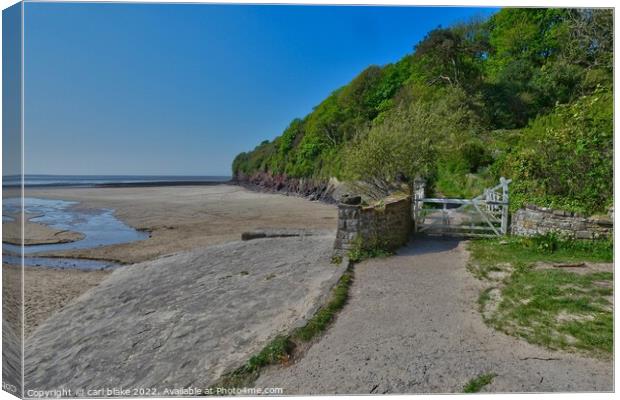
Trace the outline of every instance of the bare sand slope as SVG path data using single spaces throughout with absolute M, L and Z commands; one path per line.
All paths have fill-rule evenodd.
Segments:
M 22 338 L 22 315 L 21 311 L 22 307 L 21 295 L 22 283 L 22 275 L 17 267 L 13 268 L 3 265 L 2 282 L 2 364 L 2 376 L 3 384 L 7 384 L 4 389 L 17 396 L 21 395 L 21 380 L 22 365 L 21 360 Z
M 482 286 L 466 269 L 467 253 L 462 242 L 417 239 L 393 257 L 370 260 L 355 266 L 355 277 L 350 300 L 326 334 L 319 342 L 312 346 L 301 360 L 292 366 L 273 368 L 262 375 L 257 382 L 258 387 L 283 386 L 284 394 L 383 393 L 419 393 L 460 392 L 468 381 L 484 373 L 499 374 L 484 390 L 494 392 L 613 391 L 613 364 L 562 352 L 553 352 L 492 330 L 484 324 L 477 309 L 477 299 Z
M 126 263 L 133 263 L 153 259 L 159 256 L 239 239 L 242 232 L 260 228 L 283 228 L 336 229 L 337 219 L 337 210 L 335 206 L 282 195 L 253 192 L 238 186 L 226 185 L 194 186 L 127 188 L 27 188 L 24 196 L 80 201 L 79 207 L 113 208 L 120 219 L 135 228 L 151 232 L 151 238 L 143 241 L 87 250 L 77 250 L 53 253 L 54 255 L 111 260 Z
M 330 251 L 335 237 L 331 235 L 262 239 L 245 242 L 238 241 L 174 255 L 118 269 L 100 284 L 73 301 L 41 325 L 25 342 L 26 362 L 25 369 L 26 389 L 87 388 L 154 388 L 206 387 L 226 369 L 239 366 L 277 334 L 290 329 L 314 313 L 344 269 L 330 263 Z
M 23 272 L 25 289 L 24 294 L 24 334 L 27 338 L 37 326 L 72 300 L 96 285 L 111 273 L 108 271 L 88 271 L 68 269 L 64 270 L 40 267 L 25 267 Z M 17 312 L 21 304 L 21 280 L 22 272 L 20 266 L 2 264 L 2 271 L 4 284 L 3 289 L 3 318 L 15 326 L 20 326 Z

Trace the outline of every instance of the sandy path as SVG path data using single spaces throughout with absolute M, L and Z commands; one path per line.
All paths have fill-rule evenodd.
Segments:
M 100 259 L 131 263 L 154 259 L 161 256 L 239 239 L 242 232 L 262 228 L 299 228 L 336 230 L 337 210 L 335 206 L 282 195 L 253 192 L 238 186 L 226 185 L 210 186 L 147 187 L 141 188 L 27 188 L 24 196 L 79 201 L 81 207 L 112 208 L 116 210 L 116 216 L 134 228 L 151 232 L 151 238 L 143 241 L 86 250 L 55 252 L 54 255 Z M 7 192 L 5 197 L 12 194 Z
M 355 266 L 355 278 L 350 301 L 323 338 L 311 348 L 299 362 L 289 367 L 272 368 L 260 377 L 257 387 L 282 386 L 285 394 L 384 393 L 419 393 L 460 392 L 469 380 L 483 373 L 499 374 L 485 390 L 497 392 L 598 391 L 613 391 L 613 362 L 599 361 L 561 352 L 552 352 L 495 331 L 485 326 L 477 310 L 477 300 L 481 284 L 466 269 L 467 254 L 463 243 L 417 239 L 392 258 L 371 260 Z
M 337 267 L 329 262 L 334 235 L 313 236 L 239 241 L 174 255 L 118 269 L 99 285 L 72 302 L 41 325 L 26 341 L 26 389 L 32 389 L 81 388 L 159 388 L 206 387 L 225 370 L 240 365 L 278 333 L 287 331 L 314 313 L 343 271 L 343 267 Z

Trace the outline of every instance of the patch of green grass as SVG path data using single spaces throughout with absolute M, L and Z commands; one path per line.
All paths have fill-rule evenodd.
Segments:
M 254 371 L 267 365 L 280 363 L 287 360 L 290 353 L 291 353 L 295 346 L 290 340 L 290 339 L 284 336 L 278 336 L 257 354 L 249 359 L 245 367 L 248 371 Z
M 482 291 L 478 299 L 479 310 L 482 312 L 483 311 L 485 306 L 491 299 L 490 293 L 492 289 L 494 288 L 490 287 Z
M 478 302 L 485 321 L 491 326 L 510 335 L 521 337 L 529 342 L 550 348 L 586 352 L 592 356 L 606 358 L 613 353 L 613 321 L 611 297 L 613 293 L 613 272 L 599 272 L 579 274 L 559 269 L 538 269 L 533 267 L 537 261 L 575 263 L 584 261 L 609 262 L 613 260 L 612 240 L 588 241 L 564 240 L 551 235 L 541 237 L 480 240 L 470 242 L 469 247 L 472 258 L 468 268 L 479 279 L 492 281 L 491 274 L 496 271 L 503 271 L 499 285 L 501 296 L 491 299 L 491 287 L 481 292 Z
M 611 284 L 613 277 L 613 273 L 601 272 L 583 275 L 557 270 L 538 270 L 527 268 L 517 270 L 503 289 L 501 300 L 496 311 L 489 321 L 492 326 L 507 333 L 522 337 L 529 342 L 555 349 L 584 350 L 596 356 L 603 356 L 611 354 L 613 350 L 613 324 L 612 305 L 608 299 L 612 294 Z
M 337 255 L 336 255 L 331 257 L 331 263 L 333 264 L 340 265 L 342 262 L 342 257 Z
M 307 342 L 316 337 L 326 329 L 335 317 L 337 312 L 343 308 L 348 298 L 348 292 L 353 279 L 352 269 L 348 269 L 341 277 L 336 285 L 332 290 L 330 298 L 326 305 L 320 308 L 314 316 L 309 320 L 305 326 L 295 329 L 290 335 L 277 337 L 266 346 L 257 354 L 253 356 L 242 366 L 231 372 L 224 375 L 213 387 L 222 387 L 229 388 L 250 386 L 258 378 L 261 368 L 271 365 L 279 364 L 287 361 L 292 357 L 299 342 Z
M 475 265 L 470 265 L 470 270 L 479 278 L 487 278 L 489 271 L 498 270 L 498 264 L 508 263 L 514 266 L 522 266 L 539 261 L 554 262 L 569 262 L 580 261 L 613 262 L 613 243 L 612 239 L 590 240 L 579 240 L 561 239 L 554 235 L 544 235 L 537 237 L 514 237 L 498 239 L 483 239 L 471 241 L 468 247 Z
M 483 374 L 477 377 L 472 379 L 464 386 L 463 391 L 465 393 L 476 393 L 480 391 L 483 387 L 491 383 L 493 379 L 497 376 L 497 374 L 491 373 L 486 373 L 488 374 Z

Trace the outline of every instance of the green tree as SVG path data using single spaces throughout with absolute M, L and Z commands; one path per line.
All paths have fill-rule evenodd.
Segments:
M 613 198 L 613 96 L 610 90 L 601 88 L 591 95 L 583 97 L 571 105 L 558 105 L 552 113 L 536 118 L 523 132 L 519 146 L 507 156 L 504 166 L 504 173 L 513 178 L 513 206 L 518 207 L 525 202 L 581 212 L 589 214 L 606 210 Z

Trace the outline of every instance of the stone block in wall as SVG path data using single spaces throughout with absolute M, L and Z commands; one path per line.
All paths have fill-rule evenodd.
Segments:
M 575 234 L 575 238 L 578 239 L 592 239 L 594 236 L 593 232 L 589 231 L 576 231 Z
M 528 205 L 524 208 L 516 211 L 513 215 L 511 229 L 512 234 L 522 236 L 529 236 L 545 234 L 551 232 L 555 232 L 572 237 L 580 239 L 589 239 L 611 235 L 613 232 L 613 224 L 606 216 L 586 218 L 579 214 Z

